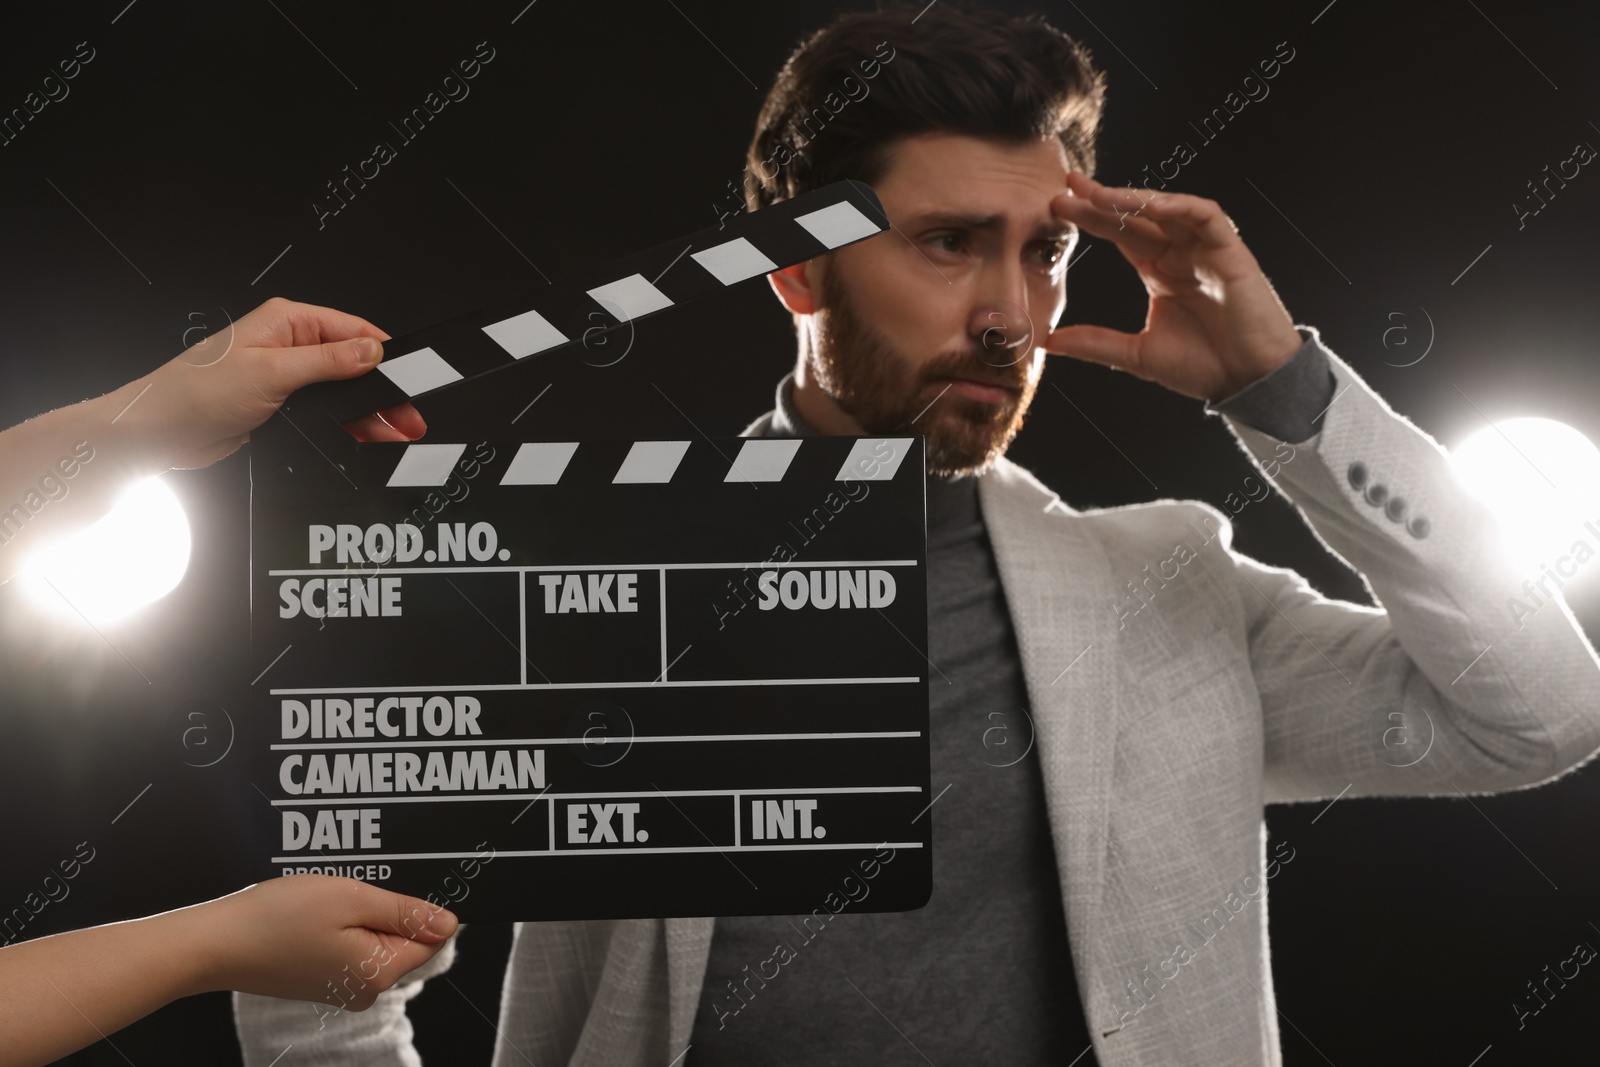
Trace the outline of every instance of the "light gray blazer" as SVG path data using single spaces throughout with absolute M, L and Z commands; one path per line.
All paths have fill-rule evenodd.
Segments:
M 1076 512 L 1022 468 L 1003 460 L 980 480 L 980 501 L 1011 611 L 1032 708 L 1075 971 L 1098 1060 L 1105 1067 L 1176 1063 L 1230 1067 L 1281 1062 L 1267 936 L 1265 803 L 1373 794 L 1450 794 L 1513 789 L 1544 782 L 1582 763 L 1600 746 L 1600 663 L 1563 603 L 1548 602 L 1519 625 L 1507 606 L 1527 578 L 1501 556 L 1491 515 L 1453 480 L 1444 451 L 1332 357 L 1337 393 L 1316 436 L 1291 448 L 1230 418 L 1229 428 L 1330 549 L 1360 573 L 1382 610 L 1323 598 L 1293 571 L 1266 566 L 1231 551 L 1227 517 L 1203 503 L 1172 500 Z M 711 917 L 516 924 L 493 1064 L 668 1067 L 689 1044 L 715 922 Z M 248 1067 L 265 1067 L 292 1042 L 295 1064 L 416 1064 L 404 1001 L 451 962 L 443 953 L 363 1014 L 342 1014 L 319 1031 L 317 1009 L 302 1003 L 237 995 L 236 1019 Z

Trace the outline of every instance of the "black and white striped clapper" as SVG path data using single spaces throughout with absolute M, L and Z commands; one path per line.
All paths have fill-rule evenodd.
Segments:
M 514 426 L 487 440 L 362 444 L 312 428 L 313 411 L 345 419 L 395 402 L 395 394 L 329 389 L 252 435 L 251 590 L 255 704 L 247 733 L 259 803 L 256 863 L 261 877 L 311 871 L 352 876 L 435 901 L 475 921 L 894 910 L 921 907 L 931 891 L 925 511 L 921 437 L 705 438 L 518 441 Z M 870 188 L 843 182 L 710 231 L 657 249 L 668 258 L 579 292 L 633 315 L 683 302 L 705 284 L 726 285 L 878 231 Z M 425 354 L 380 387 L 417 395 L 494 370 L 475 333 L 516 361 L 571 336 L 573 308 L 546 304 L 487 320 L 480 314 L 411 336 Z M 687 245 L 698 276 L 669 261 Z
M 296 410 L 315 408 L 341 422 L 452 387 L 458 383 L 513 366 L 530 357 L 548 355 L 572 345 L 598 345 L 601 333 L 889 230 L 888 220 L 876 195 L 866 184 L 846 179 L 622 258 L 602 267 L 386 342 L 385 357 L 375 372 L 350 381 L 319 384 L 296 394 Z

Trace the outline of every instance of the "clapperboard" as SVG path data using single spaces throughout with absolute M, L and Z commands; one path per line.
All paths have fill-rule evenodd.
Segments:
M 886 216 L 869 186 L 846 180 L 618 261 L 601 270 L 388 342 L 384 362 L 363 378 L 304 389 L 251 438 L 252 655 L 259 674 L 248 736 L 259 804 L 255 853 L 261 878 L 310 871 L 351 876 L 443 903 L 474 921 L 812 912 L 863 859 L 892 847 L 897 870 L 857 910 L 920 908 L 931 893 L 926 618 L 924 463 L 921 438 L 526 440 L 508 425 L 487 440 L 357 444 L 339 422 L 446 389 L 497 388 L 535 360 L 577 345 L 602 313 L 611 329 L 887 230 Z

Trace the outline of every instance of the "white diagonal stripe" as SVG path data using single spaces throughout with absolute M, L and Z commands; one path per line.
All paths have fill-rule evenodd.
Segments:
M 536 310 L 531 310 L 483 327 L 482 330 L 513 358 L 520 359 L 557 346 L 570 340 Z
M 902 460 L 909 451 L 914 438 L 867 439 L 856 441 L 836 476 L 836 480 L 889 480 L 893 478 Z
M 613 483 L 660 483 L 669 481 L 679 465 L 689 446 L 689 441 L 640 441 L 634 443 L 613 479 Z
M 386 359 L 378 364 L 378 369 L 411 397 L 462 379 L 463 375 L 448 364 L 434 349 L 426 347 L 393 359 Z
M 746 239 L 742 237 L 692 254 L 692 258 L 725 285 L 730 285 L 760 274 L 765 274 L 778 269 L 777 265 Z
M 638 273 L 586 291 L 593 298 L 609 313 L 620 321 L 626 321 L 673 305 L 673 301 Z
M 455 467 L 466 447 L 465 443 L 452 444 L 409 444 L 386 484 L 391 487 L 420 486 L 442 486 Z
M 798 439 L 753 439 L 745 442 L 724 479 L 725 482 L 774 482 L 781 481 L 801 443 Z
M 880 227 L 875 224 L 850 203 L 842 201 L 827 208 L 796 217 L 796 222 L 829 248 L 836 248 L 854 241 L 880 232 Z
M 545 485 L 557 483 L 578 446 L 576 442 L 534 442 L 521 445 L 501 480 L 501 485 Z

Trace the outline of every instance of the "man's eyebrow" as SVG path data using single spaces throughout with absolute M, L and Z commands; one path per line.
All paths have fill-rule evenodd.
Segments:
M 983 216 L 935 210 L 915 215 L 911 221 L 913 225 L 942 225 L 982 231 L 996 232 L 1003 228 L 1005 217 L 998 215 L 987 215 Z M 1039 221 L 1032 234 L 1036 238 L 1064 239 L 1076 233 L 1078 228 L 1070 223 Z

